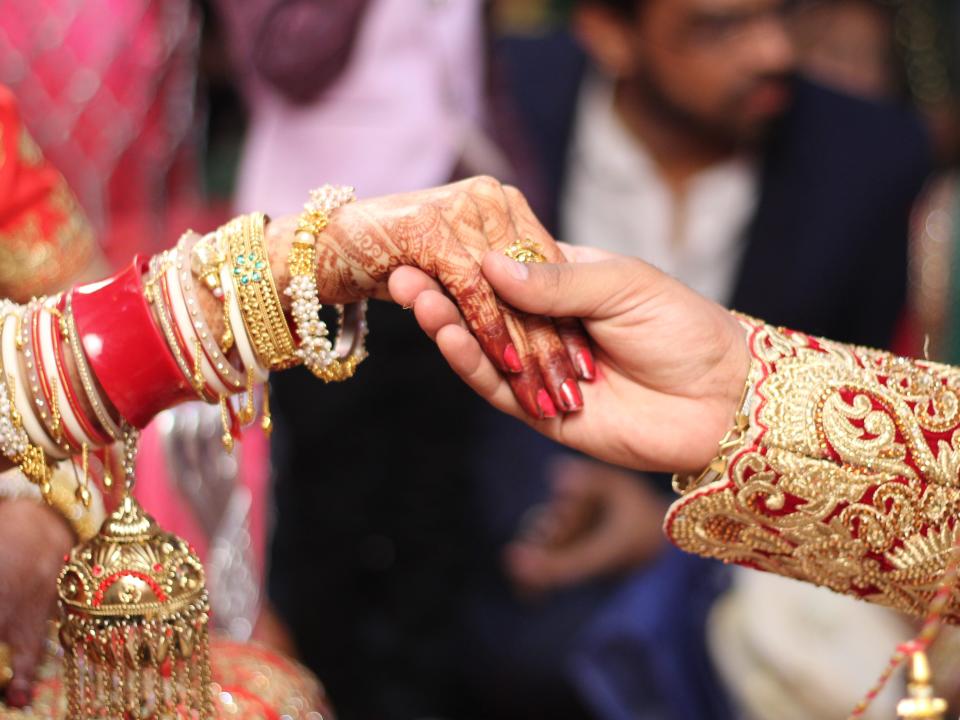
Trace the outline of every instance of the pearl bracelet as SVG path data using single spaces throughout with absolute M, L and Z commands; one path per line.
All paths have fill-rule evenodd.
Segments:
M 349 311 L 338 305 L 339 330 L 336 348 L 330 342 L 326 325 L 318 316 L 321 309 L 316 281 L 316 239 L 328 226 L 330 213 L 356 199 L 354 189 L 350 187 L 326 185 L 312 191 L 301 215 L 288 260 L 291 278 L 285 293 L 292 298 L 291 313 L 300 343 L 295 353 L 315 376 L 327 382 L 347 380 L 354 374 L 357 366 L 366 356 L 364 341 L 367 332 L 366 317 L 366 302 L 351 305 Z M 352 320 L 350 332 L 346 330 L 347 312 Z

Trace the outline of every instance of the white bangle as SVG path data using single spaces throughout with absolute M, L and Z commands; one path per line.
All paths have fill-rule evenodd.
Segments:
M 204 353 L 223 385 L 230 389 L 230 393 L 244 390 L 246 380 L 242 368 L 238 369 L 231 361 L 228 355 L 223 352 L 219 342 L 213 335 L 209 325 L 203 316 L 196 290 L 197 281 L 191 269 L 192 253 L 198 241 L 191 242 L 190 233 L 183 235 L 177 247 L 176 265 L 179 279 L 178 284 L 188 316 L 196 334 L 202 342 Z M 223 294 L 219 286 L 219 273 L 213 270 L 218 285 L 212 290 L 221 302 L 221 315 L 225 317 L 224 307 L 222 302 Z M 232 329 L 226 320 L 231 337 L 232 344 Z
M 53 320 L 53 314 L 47 304 L 41 304 L 37 310 L 40 314 L 38 319 L 39 325 L 39 336 L 44 371 L 56 397 L 60 398 L 59 409 L 62 425 L 67 441 L 78 451 L 85 445 L 90 448 L 100 445 L 85 432 L 69 401 L 68 392 L 64 386 L 60 374 L 53 342 L 53 333 L 59 331 Z
M 176 251 L 165 271 L 166 275 L 166 284 L 174 322 L 186 346 L 185 350 L 192 367 L 198 367 L 207 385 L 219 396 L 229 395 L 231 391 L 223 383 L 210 363 L 204 351 L 199 337 L 190 318 L 184 299 L 177 266 L 179 262 Z
M 252 373 L 253 380 L 257 384 L 265 383 L 269 378 L 269 371 L 260 364 L 254 352 L 242 318 L 241 310 L 232 274 L 229 267 L 225 264 L 220 269 L 221 286 L 224 294 L 223 300 L 226 304 L 232 333 L 241 359 L 246 369 Z
M 16 338 L 19 315 L 10 313 L 4 318 L 0 339 L 0 351 L 2 355 L 4 372 L 13 379 L 14 393 L 13 402 L 30 442 L 41 448 L 49 456 L 56 459 L 65 459 L 69 454 L 61 449 L 46 432 L 34 414 L 30 398 L 22 376 L 17 349 Z

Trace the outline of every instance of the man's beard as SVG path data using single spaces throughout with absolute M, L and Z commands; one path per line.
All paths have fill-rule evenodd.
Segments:
M 665 89 L 663 81 L 648 69 L 642 67 L 630 81 L 638 100 L 664 123 L 702 143 L 724 148 L 748 148 L 754 146 L 762 141 L 777 118 L 771 117 L 764 120 L 759 119 L 751 124 L 737 122 L 735 118 L 737 109 L 756 87 L 767 82 L 789 82 L 789 76 L 765 76 L 744 82 L 731 97 L 723 111 L 718 113 L 718 117 L 707 118 L 685 107 L 672 98 L 669 92 Z

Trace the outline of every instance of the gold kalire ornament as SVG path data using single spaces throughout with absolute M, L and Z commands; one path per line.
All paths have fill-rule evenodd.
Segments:
M 208 630 L 209 606 L 203 568 L 195 552 L 183 539 L 163 531 L 129 494 L 93 539 L 73 549 L 57 581 L 61 619 L 59 638 L 64 650 L 64 677 L 70 718 L 148 719 L 165 720 L 209 720 L 214 717 L 209 656 Z

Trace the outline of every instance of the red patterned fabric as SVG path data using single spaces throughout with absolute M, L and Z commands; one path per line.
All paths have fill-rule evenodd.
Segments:
M 903 359 L 883 352 L 841 344 L 754 322 L 748 339 L 753 359 L 750 381 L 750 426 L 739 448 L 733 453 L 724 478 L 691 489 L 670 509 L 665 524 L 666 533 L 683 550 L 799 579 L 917 615 L 924 613 L 936 591 L 954 547 L 960 501 L 960 370 L 934 363 Z M 960 621 L 960 591 L 954 589 L 947 606 L 946 619 Z
M 15 99 L 10 89 L 0 86 L 0 295 L 21 301 L 57 288 L 88 263 L 94 246 L 92 232 L 76 201 L 59 172 L 46 160 L 22 125 Z

